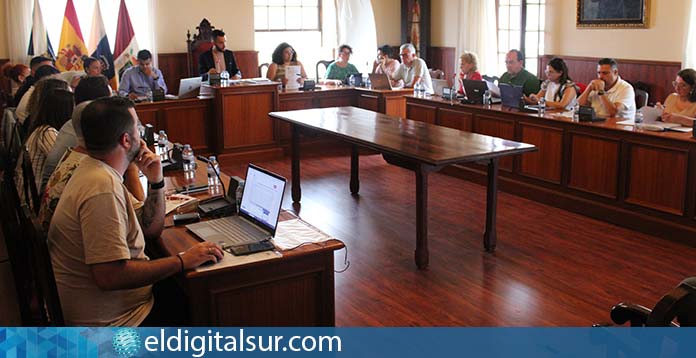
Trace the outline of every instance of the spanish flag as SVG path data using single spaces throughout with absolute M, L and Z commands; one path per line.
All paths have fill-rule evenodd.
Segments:
M 80 28 L 75 9 L 72 0 L 67 1 L 62 28 L 56 66 L 60 71 L 74 71 L 83 69 L 82 56 L 88 54 Z

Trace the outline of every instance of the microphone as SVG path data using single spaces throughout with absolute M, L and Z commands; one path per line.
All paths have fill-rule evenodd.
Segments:
M 218 172 L 218 170 L 214 170 L 215 173 L 222 187 L 223 196 L 225 196 L 227 195 L 226 191 L 225 186 Z M 204 162 L 209 166 L 211 165 L 211 163 L 209 159 L 201 155 L 197 155 L 196 158 Z

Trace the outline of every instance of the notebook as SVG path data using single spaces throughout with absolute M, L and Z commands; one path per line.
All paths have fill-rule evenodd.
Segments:
M 273 245 L 268 241 L 275 235 L 286 183 L 286 179 L 276 174 L 249 163 L 247 171 L 246 180 L 239 209 L 239 215 L 206 221 L 192 224 L 185 226 L 193 233 L 204 240 L 218 243 L 226 250 L 238 255 L 273 249 Z

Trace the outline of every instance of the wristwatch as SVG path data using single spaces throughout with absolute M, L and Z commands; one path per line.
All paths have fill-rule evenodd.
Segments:
M 150 183 L 149 185 L 150 189 L 155 190 L 161 189 L 164 188 L 165 184 L 165 182 L 163 178 L 160 182 L 156 183 Z
M 598 93 L 599 96 L 601 96 L 605 94 L 605 91 L 603 90 L 599 90 Z

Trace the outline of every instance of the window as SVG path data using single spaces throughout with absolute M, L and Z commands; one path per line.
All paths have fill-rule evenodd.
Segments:
M 277 45 L 282 42 L 287 42 L 294 48 L 298 56 L 298 60 L 302 62 L 309 78 L 314 77 L 314 65 L 317 61 L 331 58 L 331 49 L 324 48 L 323 44 L 324 40 L 322 26 L 326 23 L 323 11 L 323 5 L 333 1 L 321 0 L 254 0 L 255 47 L 259 54 L 259 63 L 271 63 L 272 54 Z
M 150 9 L 146 2 L 139 0 L 126 0 L 126 3 L 139 48 L 155 51 L 151 46 L 153 42 L 150 34 L 155 33 L 151 30 Z M 53 48 L 57 51 L 60 40 L 62 26 L 67 0 L 39 0 L 46 28 Z M 105 29 L 112 52 L 114 48 L 117 23 L 117 16 L 121 0 L 100 0 L 100 6 Z M 81 30 L 86 46 L 89 46 L 95 0 L 73 0 Z
M 506 71 L 504 63 L 507 52 L 511 49 L 520 49 L 525 55 L 525 68 L 530 72 L 536 74 L 538 62 L 538 56 L 544 53 L 545 7 L 545 0 L 498 0 L 498 13 L 497 17 L 498 23 L 498 73 L 503 73 Z

